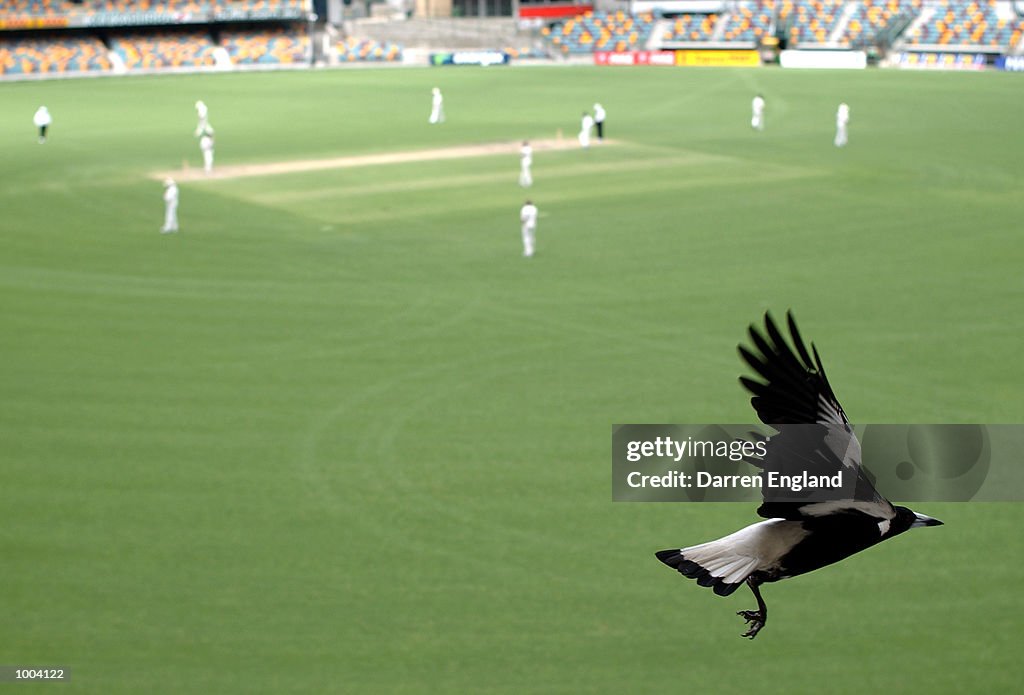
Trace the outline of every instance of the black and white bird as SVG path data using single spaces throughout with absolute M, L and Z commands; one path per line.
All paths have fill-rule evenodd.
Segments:
M 841 497 L 807 499 L 779 498 L 763 487 L 764 499 L 757 513 L 766 519 L 719 539 L 693 546 L 656 552 L 658 559 L 721 596 L 728 596 L 746 582 L 758 603 L 757 611 L 739 611 L 748 628 L 742 636 L 753 639 L 767 622 L 767 609 L 758 586 L 801 575 L 836 562 L 912 528 L 942 525 L 939 521 L 901 506 L 894 506 L 875 490 L 871 480 L 861 466 L 861 447 L 827 379 L 815 346 L 811 344 L 813 359 L 802 340 L 791 312 L 786 315 L 792 346 L 786 340 L 769 313 L 765 315 L 765 334 L 751 324 L 749 333 L 754 349 L 739 346 L 740 354 L 763 381 L 741 377 L 741 384 L 754 395 L 750 400 L 760 420 L 780 432 L 768 438 L 763 458 L 749 461 L 767 471 L 789 474 L 804 469 L 816 474 L 842 471 L 851 483 Z

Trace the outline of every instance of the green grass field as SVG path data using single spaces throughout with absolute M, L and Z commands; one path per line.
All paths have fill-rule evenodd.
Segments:
M 906 535 L 827 569 L 764 588 L 772 619 L 755 643 L 742 640 L 737 610 L 754 607 L 748 591 L 722 599 L 658 564 L 654 550 L 709 540 L 756 520 L 752 504 L 612 504 L 609 438 L 613 422 L 750 422 L 735 346 L 765 309 L 794 309 L 806 338 L 817 343 L 838 396 L 856 422 L 1023 422 L 1021 345 L 1024 329 L 1023 85 L 1018 75 L 702 69 L 474 69 L 468 68 L 131 78 L 0 85 L 0 379 L 3 385 L 0 467 L 0 665 L 65 665 L 73 670 L 68 690 L 98 693 L 953 693 L 1010 692 L 1018 689 L 1024 509 L 1020 504 L 914 504 L 947 525 Z M 208 103 L 222 165 L 575 135 L 581 111 L 601 100 L 616 146 L 536 154 L 532 197 L 541 210 L 537 258 L 521 258 L 516 155 L 181 184 L 181 234 L 161 236 L 162 188 L 150 171 L 200 164 L 192 103 Z M 835 107 L 851 105 L 850 146 L 832 148 Z M 31 115 L 44 102 L 55 116 L 50 143 L 37 145 Z M 766 133 L 750 132 L 748 103 L 758 90 L 768 101 Z M 428 127 L 430 87 L 444 89 L 448 123 Z

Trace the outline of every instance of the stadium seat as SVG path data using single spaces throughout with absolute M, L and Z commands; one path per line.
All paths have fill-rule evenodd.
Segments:
M 402 60 L 402 45 L 390 42 L 382 42 L 372 39 L 359 39 L 350 37 L 339 43 L 335 47 L 340 61 L 345 62 L 373 61 L 378 62 L 393 62 Z
M 214 53 L 216 48 L 209 35 L 202 31 L 182 32 L 161 31 L 157 32 L 135 33 L 120 35 L 111 39 L 111 49 L 119 54 L 127 69 L 181 68 L 192 67 L 211 67 L 215 64 Z
M 840 18 L 840 10 L 846 4 L 845 0 L 783 0 L 779 13 L 779 24 L 788 27 L 788 39 L 791 46 L 797 46 L 809 44 L 825 44 Z
M 712 34 L 719 19 L 719 14 L 684 14 L 674 19 L 662 37 L 663 41 L 678 42 L 705 42 L 711 40 Z
M 66 73 L 85 72 L 102 72 L 110 70 L 111 66 L 106 48 L 98 38 L 90 36 L 63 37 L 58 35 L 48 35 L 39 38 L 6 40 L 0 38 L 0 74 L 8 75 L 15 74 Z
M 773 18 L 776 8 L 776 0 L 762 0 L 755 2 L 742 2 L 736 3 L 737 9 L 727 16 L 722 37 L 722 41 L 748 44 L 752 42 L 759 42 L 762 37 L 771 33 L 773 25 Z
M 853 48 L 869 45 L 876 45 L 884 34 L 909 21 L 920 12 L 923 3 L 922 0 L 862 0 L 855 3 L 849 20 L 839 40 L 840 45 Z
M 84 0 L 80 3 L 74 3 L 69 0 L 1 0 L 0 5 L 0 14 L 9 19 L 33 19 L 58 17 L 70 15 L 122 14 L 126 15 L 163 13 L 179 17 L 183 14 L 224 12 L 229 14 L 250 13 L 273 15 L 275 10 L 288 9 L 305 12 L 310 0 Z M 126 19 L 125 25 L 131 23 Z
M 631 15 L 622 11 L 613 12 L 590 12 L 568 19 L 559 31 L 548 31 L 545 35 L 559 52 L 571 54 L 581 54 L 596 51 L 622 51 L 643 49 L 654 25 L 654 16 L 649 13 Z
M 227 31 L 221 33 L 220 43 L 227 51 L 233 63 L 237 65 L 283 65 L 308 63 L 311 46 L 309 39 L 299 27 L 288 29 L 279 27 L 274 29 L 246 31 Z
M 912 33 L 905 37 L 906 44 L 911 47 L 930 46 L 948 48 L 1004 51 L 1014 47 L 1024 32 L 1024 20 L 999 18 L 996 0 L 973 0 L 969 2 L 954 2 L 950 0 L 941 0 L 935 4 L 936 10 L 930 20 L 917 27 Z

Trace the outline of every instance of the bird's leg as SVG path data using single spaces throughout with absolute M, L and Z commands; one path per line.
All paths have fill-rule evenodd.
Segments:
M 748 630 L 740 636 L 754 639 L 760 630 L 765 626 L 767 618 L 767 608 L 759 592 L 759 583 L 753 577 L 749 577 L 746 581 L 758 603 L 758 611 L 739 611 L 737 614 L 744 618 L 748 625 Z

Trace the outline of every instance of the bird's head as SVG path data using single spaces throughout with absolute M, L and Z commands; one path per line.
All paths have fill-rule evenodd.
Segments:
M 896 514 L 890 525 L 889 536 L 896 535 L 910 529 L 931 526 L 943 525 L 943 521 L 915 512 L 907 507 L 899 506 L 895 506 Z

